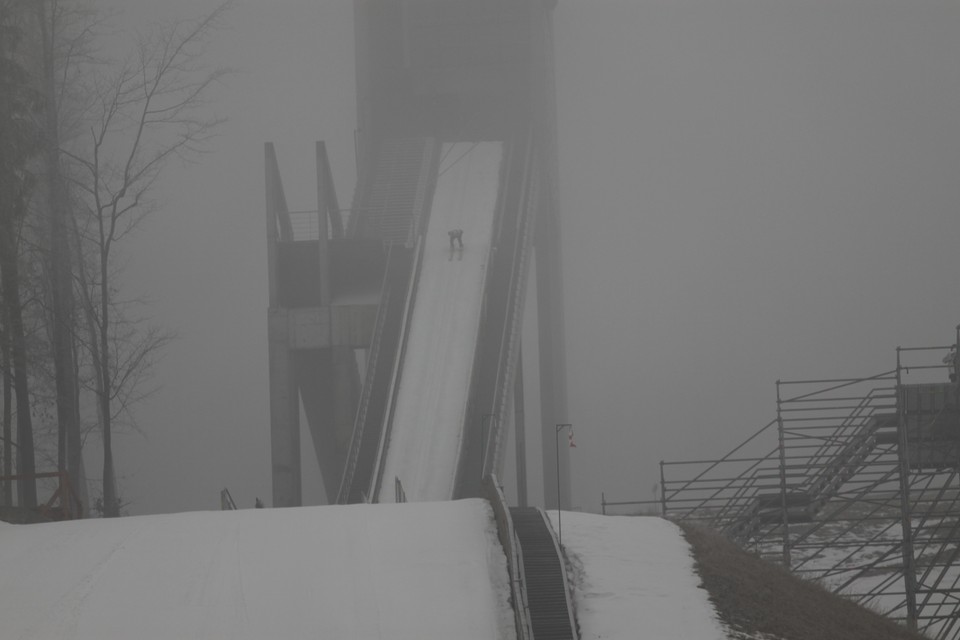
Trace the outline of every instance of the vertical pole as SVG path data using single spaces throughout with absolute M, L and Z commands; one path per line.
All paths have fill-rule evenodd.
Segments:
M 602 491 L 601 496 L 601 509 L 602 515 L 606 515 L 605 508 L 606 504 L 605 499 L 605 495 Z
M 901 347 L 897 346 L 896 388 L 898 423 L 898 447 L 902 540 L 902 554 L 905 594 L 907 610 L 907 627 L 912 630 L 917 630 L 918 613 L 916 596 L 917 589 L 911 513 L 909 481 L 909 460 L 906 409 L 903 394 L 901 372 Z
M 559 448 L 559 432 L 562 427 L 558 426 L 555 432 L 555 442 L 557 478 L 557 493 L 558 499 L 557 503 L 558 519 L 558 538 L 560 546 L 562 547 L 562 529 L 560 491 L 560 471 Z
M 0 366 L 3 372 L 3 396 L 2 425 L 3 453 L 3 461 L 2 472 L 4 476 L 14 476 L 13 463 L 12 441 L 13 425 L 12 402 L 13 382 L 9 376 L 12 371 L 6 334 L 0 336 Z M 0 482 L 0 504 L 7 506 L 13 506 L 12 482 L 7 479 Z
M 954 396 L 954 401 L 955 405 L 960 406 L 960 323 L 955 328 L 955 339 L 953 351 L 953 359 L 948 366 L 948 379 L 955 382 L 953 390 Z
M 278 227 L 279 223 L 278 219 L 279 215 L 284 208 L 282 186 L 279 180 L 279 173 L 275 151 L 273 144 L 268 142 L 265 146 L 265 183 L 266 203 L 265 210 L 266 218 L 268 274 L 268 282 L 269 308 L 278 307 L 279 275 L 278 263 L 279 261 L 277 244 L 279 237 Z
M 521 343 L 518 355 L 514 387 L 514 418 L 515 440 L 515 452 L 517 487 L 517 498 L 518 506 L 523 507 L 528 506 L 525 430 L 525 404 L 523 378 L 523 351 Z
M 661 500 L 661 514 L 666 519 L 667 513 L 666 484 L 665 483 L 664 461 L 660 460 L 660 478 Z
M 791 566 L 791 558 L 789 536 L 789 518 L 787 492 L 786 462 L 784 428 L 781 407 L 782 402 L 780 390 L 781 380 L 776 380 L 777 394 L 777 410 L 778 432 L 779 452 L 780 484 L 782 517 L 783 537 L 782 550 L 784 566 L 789 570 Z
M 558 503 L 557 501 L 558 521 L 558 541 L 562 547 L 562 533 L 561 510 L 561 501 L 559 500 L 561 483 L 560 482 L 560 471 L 559 438 L 559 433 L 565 428 L 572 428 L 572 423 L 563 423 L 555 425 L 555 441 L 556 461 L 557 465 L 556 470 Z
M 957 324 L 955 331 L 955 340 L 952 351 L 953 355 L 953 359 L 948 365 L 948 379 L 957 383 L 956 391 L 959 396 L 960 394 L 960 324 Z
M 326 306 L 330 304 L 331 291 L 330 286 L 329 253 L 329 215 L 339 215 L 339 212 L 329 212 L 328 204 L 333 185 L 327 183 L 327 165 L 328 159 L 324 141 L 317 141 L 316 147 L 317 213 L 319 257 L 319 306 Z

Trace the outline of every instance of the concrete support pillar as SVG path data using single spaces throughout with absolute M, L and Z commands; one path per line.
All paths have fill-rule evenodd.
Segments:
M 319 276 L 317 283 L 319 290 L 319 300 L 322 307 L 330 304 L 331 296 L 331 288 L 329 262 L 329 246 L 328 242 L 329 228 L 328 205 L 334 185 L 327 183 L 329 175 L 325 145 L 323 142 L 316 142 L 317 204 L 318 237 Z M 332 213 L 339 216 L 339 210 Z M 335 203 L 335 196 L 332 197 Z
M 515 442 L 517 497 L 517 506 L 522 507 L 528 507 L 526 443 L 524 408 L 523 362 L 521 346 L 517 361 L 513 395 Z
M 268 348 L 269 352 L 270 415 L 273 500 L 273 507 L 301 506 L 302 502 L 300 454 L 300 418 L 299 395 L 292 359 L 287 340 L 286 322 L 271 323 Z
M 273 144 L 265 143 L 265 208 L 268 249 L 269 296 L 268 331 L 269 387 L 273 500 L 273 507 L 299 506 L 302 501 L 301 494 L 299 396 L 292 358 L 289 348 L 289 329 L 286 310 L 279 308 L 279 294 L 278 241 L 293 237 Z
M 355 355 L 353 349 L 348 347 L 333 347 L 332 364 L 334 372 L 333 382 L 334 386 L 332 424 L 333 436 L 337 449 L 345 456 L 350 444 L 362 386 Z
M 571 506 L 571 490 L 569 450 L 565 433 L 561 434 L 562 443 L 558 450 L 557 424 L 567 423 L 565 351 L 561 271 L 560 261 L 559 228 L 554 215 L 549 210 L 539 212 L 536 251 L 540 369 L 541 387 L 540 391 L 542 430 L 544 499 L 546 508 L 559 508 L 569 510 Z

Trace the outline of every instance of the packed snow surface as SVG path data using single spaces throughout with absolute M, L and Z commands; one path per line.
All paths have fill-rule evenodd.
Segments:
M 483 293 L 498 194 L 502 146 L 501 142 L 445 143 L 425 238 L 425 243 L 390 434 L 378 496 L 380 502 L 394 500 L 394 478 L 399 478 L 408 501 L 445 500 L 452 498 L 461 443 L 479 328 Z M 463 229 L 464 250 L 450 250 L 449 230 Z
M 514 639 L 506 563 L 488 503 L 479 499 L 453 502 L 394 505 L 367 505 L 188 513 L 33 525 L 0 525 L 0 637 L 23 640 L 198 639 L 381 638 L 420 640 L 424 638 Z
M 690 548 L 676 525 L 660 518 L 646 517 L 604 516 L 563 511 L 558 525 L 558 512 L 550 510 L 549 514 L 555 531 L 560 531 L 569 562 L 576 610 L 582 639 L 591 639 L 722 640 L 728 637 L 695 571 Z
M 480 499 L 463 501 L 188 513 L 34 525 L 0 525 L 0 637 L 22 640 L 206 639 L 382 638 L 401 639 L 514 640 L 506 563 L 488 504 Z M 676 526 L 658 518 L 604 516 L 563 512 L 562 533 L 581 639 L 721 640 L 727 637 L 694 571 L 690 549 Z M 559 528 L 555 510 L 550 513 L 555 531 Z

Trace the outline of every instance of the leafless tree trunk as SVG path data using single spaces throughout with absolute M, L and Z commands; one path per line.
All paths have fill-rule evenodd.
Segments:
M 18 504 L 23 507 L 34 508 L 38 505 L 35 478 L 34 444 L 27 372 L 26 344 L 20 299 L 16 241 L 16 230 L 4 215 L 0 214 L 0 284 L 6 316 L 4 325 L 9 328 L 12 366 L 17 412 L 17 474 L 23 477 L 17 482 L 18 494 Z M 6 194 L 0 193 L 0 200 Z
M 12 475 L 12 449 L 13 445 L 12 432 L 12 400 L 13 382 L 11 374 L 10 349 L 8 334 L 8 328 L 4 322 L 4 329 L 0 336 L 0 368 L 2 368 L 3 384 L 3 413 L 2 417 L 3 457 L 3 468 L 0 474 L 5 475 Z M 0 484 L 0 491 L 4 505 L 9 506 L 13 505 L 12 492 L 12 482 L 3 480 Z
M 33 180 L 26 167 L 37 146 L 36 131 L 32 118 L 39 103 L 23 65 L 23 55 L 19 47 L 24 35 L 25 4 L 10 0 L 0 0 L 0 294 L 2 301 L 3 325 L 10 351 L 10 359 L 17 410 L 17 472 L 24 477 L 17 483 L 19 506 L 31 508 L 37 506 L 33 430 L 30 409 L 25 331 L 20 291 L 19 258 L 19 232 Z
M 81 445 L 76 373 L 77 369 L 74 357 L 74 332 L 76 325 L 74 314 L 71 250 L 67 232 L 70 213 L 69 200 L 61 170 L 59 105 L 55 62 L 56 2 L 48 12 L 48 0 L 37 0 L 36 8 L 41 40 L 42 60 L 42 83 L 44 98 L 43 152 L 47 185 L 47 208 L 49 231 L 49 265 L 52 345 L 58 426 L 58 469 L 68 473 L 71 486 L 76 492 L 85 481 L 81 476 Z
M 154 329 L 142 335 L 123 331 L 136 326 L 127 322 L 115 301 L 116 285 L 109 266 L 116 244 L 129 234 L 149 211 L 146 197 L 168 159 L 196 154 L 222 120 L 203 117 L 204 100 L 210 88 L 224 76 L 226 69 L 205 70 L 201 61 L 202 45 L 229 5 L 225 3 L 196 23 L 178 22 L 139 42 L 137 54 L 117 66 L 114 75 L 97 86 L 97 108 L 92 126 L 78 151 L 68 153 L 78 170 L 70 177 L 91 214 L 76 230 L 89 270 L 81 297 L 91 334 L 90 351 L 96 378 L 95 390 L 103 441 L 103 510 L 105 518 L 119 515 L 112 444 L 115 417 L 137 396 L 132 390 L 142 378 L 156 353 L 170 338 Z

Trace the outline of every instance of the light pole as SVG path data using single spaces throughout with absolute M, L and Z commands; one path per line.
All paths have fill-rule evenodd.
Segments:
M 558 541 L 562 547 L 562 532 L 561 509 L 561 493 L 560 470 L 559 441 L 559 434 L 563 429 L 568 428 L 572 429 L 572 423 L 562 423 L 556 424 L 555 433 L 556 470 L 557 484 L 557 499 L 558 521 Z

